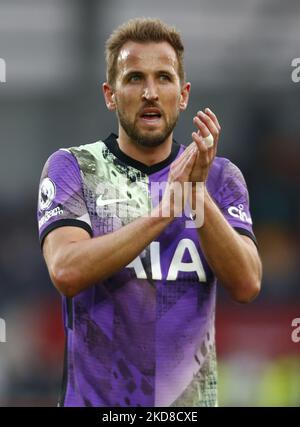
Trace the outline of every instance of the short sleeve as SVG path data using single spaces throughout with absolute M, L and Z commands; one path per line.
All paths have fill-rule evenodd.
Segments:
M 75 226 L 83 228 L 92 236 L 92 232 L 91 223 L 84 198 L 82 182 L 79 166 L 75 157 L 69 151 L 61 149 L 50 156 L 45 165 L 42 172 L 39 188 L 38 213 L 38 220 L 39 236 L 41 244 L 48 233 L 54 229 L 63 226 Z
M 257 244 L 255 236 L 253 232 L 251 215 L 249 205 L 249 194 L 245 180 L 239 168 L 227 159 L 222 172 L 222 177 L 219 188 L 218 197 L 218 205 L 224 216 L 231 226 L 241 234 L 247 235 L 249 237 Z

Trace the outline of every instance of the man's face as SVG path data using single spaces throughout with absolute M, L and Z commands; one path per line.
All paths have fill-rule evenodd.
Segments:
M 182 89 L 178 74 L 178 61 L 174 49 L 166 42 L 143 44 L 129 41 L 125 44 L 120 51 L 117 63 L 117 74 L 114 91 L 114 101 L 121 127 L 132 141 L 144 146 L 153 147 L 160 145 L 170 136 L 177 122 L 180 110 L 185 109 L 187 101 L 188 91 L 186 84 Z

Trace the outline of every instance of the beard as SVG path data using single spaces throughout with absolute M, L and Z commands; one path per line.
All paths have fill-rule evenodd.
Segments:
M 173 131 L 175 127 L 179 117 L 179 112 L 168 122 L 163 114 L 161 115 L 165 122 L 165 125 L 163 130 L 159 132 L 155 131 L 143 131 L 139 130 L 136 121 L 130 121 L 120 109 L 117 109 L 117 115 L 120 123 L 122 127 L 131 140 L 136 144 L 145 147 L 156 147 L 162 144 L 170 135 Z

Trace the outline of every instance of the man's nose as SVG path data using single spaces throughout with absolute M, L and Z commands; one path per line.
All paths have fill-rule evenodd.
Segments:
M 143 99 L 148 100 L 158 100 L 158 94 L 156 84 L 152 80 L 148 80 L 144 88 L 143 95 Z

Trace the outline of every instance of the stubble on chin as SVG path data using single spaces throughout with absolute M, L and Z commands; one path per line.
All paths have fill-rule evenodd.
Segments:
M 157 147 L 165 142 L 170 135 L 174 129 L 178 120 L 179 115 L 170 123 L 166 123 L 165 129 L 158 133 L 154 131 L 144 132 L 139 130 L 136 121 L 132 123 L 127 120 L 119 110 L 117 114 L 120 123 L 125 132 L 134 144 L 145 147 Z

